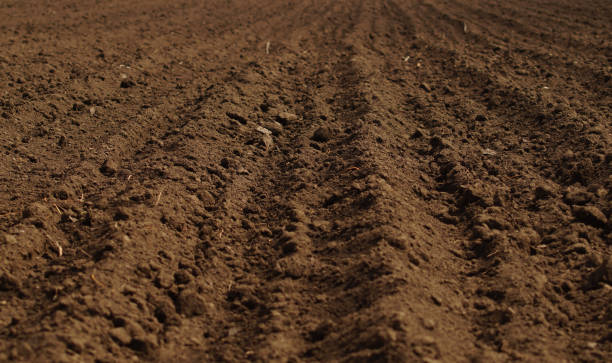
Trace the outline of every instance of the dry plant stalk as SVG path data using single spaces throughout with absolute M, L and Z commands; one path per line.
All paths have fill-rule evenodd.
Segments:
M 158 194 L 157 199 L 156 197 L 156 201 L 154 205 L 155 206 L 157 206 L 159 203 L 160 202 L 163 190 L 162 188 Z
M 48 241 L 50 242 L 52 247 L 55 249 L 58 254 L 59 258 L 63 256 L 63 249 L 59 243 L 53 239 L 51 237 L 48 233 L 45 233 L 45 237 L 46 236 Z

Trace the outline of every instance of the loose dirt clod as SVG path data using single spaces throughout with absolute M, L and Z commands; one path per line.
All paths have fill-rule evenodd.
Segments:
M 324 142 L 328 141 L 331 137 L 332 135 L 331 130 L 327 127 L 319 127 L 314 133 L 312 137 L 313 140 L 319 142 Z

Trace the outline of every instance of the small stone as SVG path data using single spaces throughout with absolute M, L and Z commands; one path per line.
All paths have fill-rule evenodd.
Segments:
M 118 170 L 118 166 L 116 162 L 111 159 L 107 159 L 103 164 L 100 169 L 100 172 L 106 176 L 112 176 L 116 174 Z
M 595 349 L 596 348 L 598 344 L 595 342 L 587 342 L 586 344 L 587 348 L 591 349 Z
M 110 329 L 109 332 L 110 337 L 122 345 L 126 345 L 130 343 L 132 339 L 131 335 L 128 332 L 124 327 L 118 327 L 116 328 Z
M 319 127 L 314 133 L 312 137 L 312 140 L 319 142 L 324 142 L 328 141 L 331 137 L 331 130 L 327 127 Z
M 192 290 L 183 290 L 179 295 L 176 302 L 177 304 L 177 311 L 182 314 L 188 317 L 203 315 L 206 311 L 206 304 L 204 300 L 196 291 Z
M 607 224 L 607 219 L 603 212 L 594 206 L 577 206 L 573 208 L 573 213 L 576 219 L 577 220 L 586 224 L 596 227 L 603 227 Z
M 277 121 L 281 123 L 282 125 L 286 125 L 291 122 L 295 121 L 298 119 L 297 115 L 287 112 L 280 112 L 277 116 Z

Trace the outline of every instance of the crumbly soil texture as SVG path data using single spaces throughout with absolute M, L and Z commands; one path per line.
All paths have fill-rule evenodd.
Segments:
M 239 362 L 597 362 L 612 361 L 612 3 L 608 0 L 570 1 L 494 0 L 133 0 L 0 0 L 0 361 L 37 362 Z

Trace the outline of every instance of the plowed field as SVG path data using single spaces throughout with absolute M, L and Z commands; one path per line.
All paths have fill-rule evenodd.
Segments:
M 612 361 L 612 3 L 608 0 L 463 0 L 176 0 L 0 0 L 0 361 L 105 362 L 142 361 L 167 362 L 245 361 L 268 362 L 336 361 L 349 362 L 573 362 Z

